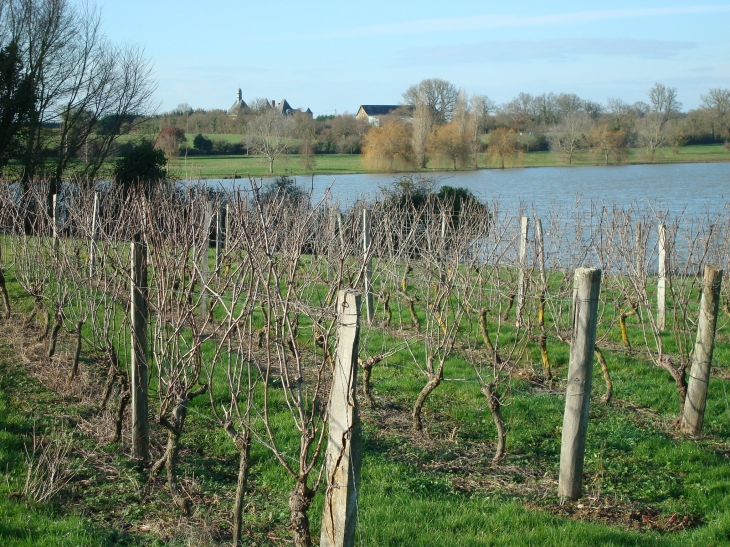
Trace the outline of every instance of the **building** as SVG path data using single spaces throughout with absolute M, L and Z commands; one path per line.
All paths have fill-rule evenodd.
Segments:
M 278 103 L 273 100 L 264 99 L 264 102 L 267 109 L 273 109 L 283 116 L 291 116 L 299 112 L 300 113 L 307 115 L 311 118 L 313 117 L 312 111 L 308 108 L 305 110 L 292 108 L 285 98 Z M 235 101 L 228 111 L 228 115 L 234 118 L 243 113 L 249 109 L 248 105 L 242 100 L 242 90 L 239 88 L 237 92 L 237 97 Z
M 378 127 L 382 118 L 389 116 L 394 115 L 396 110 L 402 107 L 402 105 L 361 105 L 358 110 L 355 119 L 367 121 L 368 124 Z
M 239 88 L 237 92 L 237 96 L 236 100 L 233 104 L 228 111 L 229 116 L 234 118 L 245 109 L 249 108 L 248 107 L 242 98 L 242 90 Z

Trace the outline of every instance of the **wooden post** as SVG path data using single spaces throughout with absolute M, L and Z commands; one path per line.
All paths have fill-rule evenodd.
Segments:
M 446 282 L 446 273 L 444 270 L 444 265 L 446 254 L 446 238 L 447 218 L 446 211 L 442 209 L 441 216 L 441 247 L 439 255 L 439 269 L 441 270 L 440 277 L 440 283 L 443 284 Z
M 643 274 L 644 270 L 644 252 L 643 237 L 642 226 L 641 222 L 636 222 L 635 243 L 636 260 L 637 276 L 640 279 Z
M 58 198 L 58 194 L 53 194 L 52 205 L 52 210 L 53 214 L 52 225 L 53 248 L 56 253 L 58 250 L 59 226 Z
M 215 272 L 217 276 L 220 275 L 220 269 L 223 252 L 224 238 L 224 229 L 225 217 L 227 205 L 220 205 L 216 217 L 216 263 Z
M 680 424 L 680 429 L 684 434 L 699 435 L 702 429 L 713 353 L 723 271 L 712 265 L 707 265 L 705 268 L 696 341 L 693 354 L 687 393 Z
M 131 338 L 132 348 L 130 368 L 131 372 L 132 428 L 132 457 L 142 461 L 149 461 L 149 423 L 148 418 L 147 367 L 147 322 L 148 316 L 147 293 L 147 254 L 145 246 L 141 238 L 131 243 L 130 249 L 132 274 L 131 283 Z
M 543 291 L 547 289 L 547 282 L 545 272 L 545 264 L 544 241 L 544 236 L 541 221 L 541 219 L 536 219 L 535 223 L 537 244 L 537 253 L 538 265 L 540 273 L 541 282 L 543 286 Z
M 573 327 L 573 337 L 571 343 L 564 418 L 562 432 L 558 494 L 561 499 L 577 500 L 581 495 L 584 458 L 589 412 L 598 305 L 601 280 L 601 269 L 578 268 L 575 272 L 573 302 L 574 306 Z
M 372 323 L 374 312 L 373 305 L 372 282 L 372 258 L 370 254 L 370 211 L 367 209 L 363 209 L 363 247 L 365 264 L 364 277 L 364 287 L 366 299 L 366 311 L 368 324 Z
M 96 274 L 96 265 L 97 245 L 96 240 L 98 228 L 99 202 L 99 193 L 95 191 L 94 198 L 94 203 L 93 207 L 91 232 L 89 248 L 89 276 L 92 277 Z
M 327 480 L 320 541 L 320 547 L 351 547 L 355 545 L 355 527 L 357 519 L 357 504 L 362 456 L 362 434 L 356 395 L 357 361 L 358 357 L 360 297 L 350 290 L 339 290 L 337 302 L 338 324 L 337 330 L 338 336 L 334 371 L 328 409 L 328 442 L 325 457 Z
M 343 224 L 343 219 L 341 211 L 337 211 L 336 216 L 341 250 L 342 255 L 344 255 L 345 249 L 344 235 Z
M 208 252 L 210 245 L 210 232 L 213 214 L 212 204 L 207 202 L 205 216 L 203 221 L 202 248 L 201 253 L 199 258 L 200 262 L 200 275 L 201 279 L 199 312 L 201 321 L 205 322 L 208 314 L 208 307 L 207 288 L 209 267 L 208 262 Z
M 667 263 L 666 236 L 666 227 L 662 224 L 658 224 L 658 269 L 657 292 L 657 326 L 660 330 L 664 330 L 666 326 L 666 285 Z
M 519 249 L 519 269 L 517 293 L 516 326 L 519 327 L 523 326 L 523 319 L 522 315 L 525 304 L 525 293 L 526 289 L 525 270 L 525 262 L 527 245 L 527 241 L 529 229 L 529 217 L 522 217 L 521 222 L 520 251 Z

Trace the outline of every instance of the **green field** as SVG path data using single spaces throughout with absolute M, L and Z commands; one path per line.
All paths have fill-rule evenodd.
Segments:
M 181 157 L 170 166 L 170 173 L 176 177 L 194 180 L 198 179 L 269 176 L 268 159 L 257 156 L 211 156 L 190 156 L 186 159 Z M 338 154 L 327 154 L 317 155 L 310 159 L 310 167 L 306 166 L 306 158 L 298 154 L 281 156 L 274 161 L 274 174 L 307 175 L 323 175 L 368 173 L 379 172 L 366 167 L 362 155 Z M 662 149 L 657 153 L 654 163 L 683 163 L 726 162 L 730 161 L 730 152 L 721 145 L 697 145 L 681 147 L 676 153 L 668 149 Z M 506 160 L 506 168 L 565 166 L 567 165 L 559 156 L 545 151 L 522 154 Z M 585 152 L 579 152 L 574 159 L 574 166 L 603 165 L 603 160 Z M 452 169 L 451 161 L 434 158 L 428 162 L 426 171 L 447 171 Z M 642 150 L 629 149 L 627 164 L 637 164 L 650 163 Z M 498 168 L 497 163 L 487 158 L 486 154 L 480 154 L 478 164 L 480 168 Z M 223 137 L 233 139 L 240 136 L 228 135 Z

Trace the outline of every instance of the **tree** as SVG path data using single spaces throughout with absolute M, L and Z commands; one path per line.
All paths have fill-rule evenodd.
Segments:
M 162 180 L 165 176 L 164 168 L 166 164 L 166 159 L 163 150 L 155 148 L 151 142 L 145 140 L 128 150 L 116 161 L 114 169 L 114 181 L 122 186 L 126 192 L 130 186 L 136 183 L 141 183 L 148 187 L 152 183 Z
M 487 153 L 489 158 L 494 159 L 499 159 L 501 168 L 505 169 L 505 159 L 516 155 L 518 151 L 516 139 L 516 134 L 515 130 L 510 128 L 501 127 L 493 130 L 489 133 L 490 139 Z
M 584 112 L 578 111 L 574 111 L 564 116 L 562 121 L 553 128 L 548 138 L 549 140 L 551 151 L 562 156 L 567 160 L 568 164 L 572 164 L 575 152 L 583 146 L 586 132 L 590 129 L 592 121 Z
M 499 120 L 506 126 L 511 127 L 520 132 L 524 131 L 529 125 L 533 124 L 540 111 L 539 104 L 536 104 L 535 97 L 528 93 L 521 92 L 517 97 L 508 103 L 501 105 L 498 110 L 499 117 L 503 119 Z
M 610 156 L 613 155 L 614 159 L 617 164 L 623 163 L 627 156 L 628 142 L 627 137 L 625 132 L 619 129 L 614 129 L 610 123 L 603 123 L 593 127 L 586 136 L 586 140 L 590 149 L 603 157 L 605 165 L 608 165 Z
M 428 139 L 434 125 L 434 114 L 432 109 L 426 102 L 425 97 L 421 97 L 419 93 L 413 108 L 412 139 L 416 164 L 422 169 L 426 169 L 427 159 L 427 147 Z
M 172 126 L 167 126 L 159 134 L 155 142 L 155 148 L 162 150 L 168 161 L 178 157 L 180 152 L 180 147 L 187 142 L 187 139 L 184 130 L 180 128 Z
M 194 139 L 193 144 L 194 148 L 198 150 L 203 153 L 208 154 L 212 152 L 213 146 L 213 141 L 205 137 L 201 134 L 198 134 Z
M 651 105 L 651 112 L 658 114 L 661 120 L 662 124 L 666 124 L 670 119 L 676 118 L 679 114 L 683 104 L 677 100 L 677 88 L 673 87 L 669 87 L 662 84 L 656 83 L 648 93 Z
M 409 127 L 399 120 L 387 120 L 378 127 L 372 127 L 364 136 L 363 150 L 365 162 L 372 168 L 386 168 L 392 171 L 397 168 L 407 169 L 413 167 L 415 158 Z
M 453 122 L 447 124 L 435 127 L 428 139 L 428 148 L 429 152 L 442 155 L 452 161 L 453 169 L 456 170 L 457 164 L 463 165 L 468 162 L 469 154 L 469 146 L 466 138 L 466 134 L 461 131 L 457 123 Z
M 659 148 L 665 146 L 669 141 L 671 132 L 669 128 L 670 123 L 679 116 L 682 104 L 677 100 L 677 89 L 673 87 L 668 87 L 662 84 L 656 83 L 648 93 L 650 104 L 645 107 L 646 111 L 637 123 L 639 145 L 644 148 L 649 160 L 653 161 Z
M 302 188 L 298 186 L 295 179 L 285 175 L 275 177 L 272 181 L 267 182 L 265 186 L 261 189 L 260 196 L 261 202 L 266 204 L 277 203 L 277 200 L 289 201 L 297 203 L 304 198 L 306 194 Z
M 275 109 L 269 109 L 253 118 L 249 121 L 247 134 L 249 147 L 254 153 L 266 156 L 269 161 L 269 172 L 273 173 L 273 167 L 275 159 L 285 153 L 291 142 L 294 129 L 294 122 L 292 118 L 281 116 Z
M 100 12 L 87 4 L 78 5 L 67 0 L 6 0 L 4 9 L 0 14 L 0 39 L 16 43 L 25 74 L 35 94 L 35 106 L 28 122 L 28 136 L 20 155 L 25 183 L 41 176 L 48 177 L 50 182 L 47 199 L 49 208 L 68 167 L 73 166 L 79 179 L 94 179 L 112 152 L 113 145 L 122 132 L 129 129 L 127 123 L 130 114 L 139 115 L 150 110 L 154 86 L 151 76 L 151 66 L 144 57 L 142 49 L 134 46 L 116 46 L 107 41 L 101 31 Z M 105 120 L 105 131 L 97 133 L 101 120 Z M 78 155 L 83 155 L 84 162 L 77 162 Z
M 410 86 L 402 95 L 405 103 L 410 106 L 415 107 L 419 104 L 423 104 L 429 108 L 433 115 L 434 124 L 443 124 L 450 121 L 452 113 L 458 97 L 458 90 L 453 84 L 445 80 L 436 78 L 422 80 L 419 84 Z
M 23 141 L 27 136 L 28 125 L 32 116 L 35 103 L 35 95 L 30 78 L 24 74 L 22 61 L 19 54 L 17 43 L 13 41 L 0 51 L 0 168 L 4 167 L 10 159 L 18 156 Z
M 711 111 L 715 122 L 719 128 L 723 129 L 725 133 L 724 138 L 726 146 L 730 143 L 730 90 L 723 88 L 711 88 L 707 95 L 702 95 L 701 98 L 703 107 Z

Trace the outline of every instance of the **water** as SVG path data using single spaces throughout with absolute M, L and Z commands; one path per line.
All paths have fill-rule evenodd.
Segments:
M 467 188 L 480 198 L 489 201 L 498 199 L 503 207 L 512 209 L 524 204 L 531 207 L 539 214 L 557 206 L 564 209 L 574 207 L 578 198 L 584 204 L 601 200 L 607 205 L 627 206 L 631 204 L 644 202 L 674 215 L 683 213 L 688 216 L 697 216 L 708 212 L 717 213 L 730 206 L 730 163 L 709 163 L 705 164 L 677 164 L 577 167 L 530 168 L 497 170 L 493 169 L 461 172 L 436 172 L 426 175 L 438 179 L 437 186 L 444 185 Z M 392 174 L 350 174 L 346 175 L 319 175 L 312 177 L 297 177 L 297 181 L 307 192 L 312 191 L 314 200 L 319 201 L 329 187 L 334 199 L 344 205 L 351 204 L 361 197 L 372 198 L 380 194 L 381 188 L 390 188 L 397 176 Z M 233 180 L 208 180 L 211 185 L 232 188 Z M 235 183 L 246 189 L 248 182 L 240 180 Z

